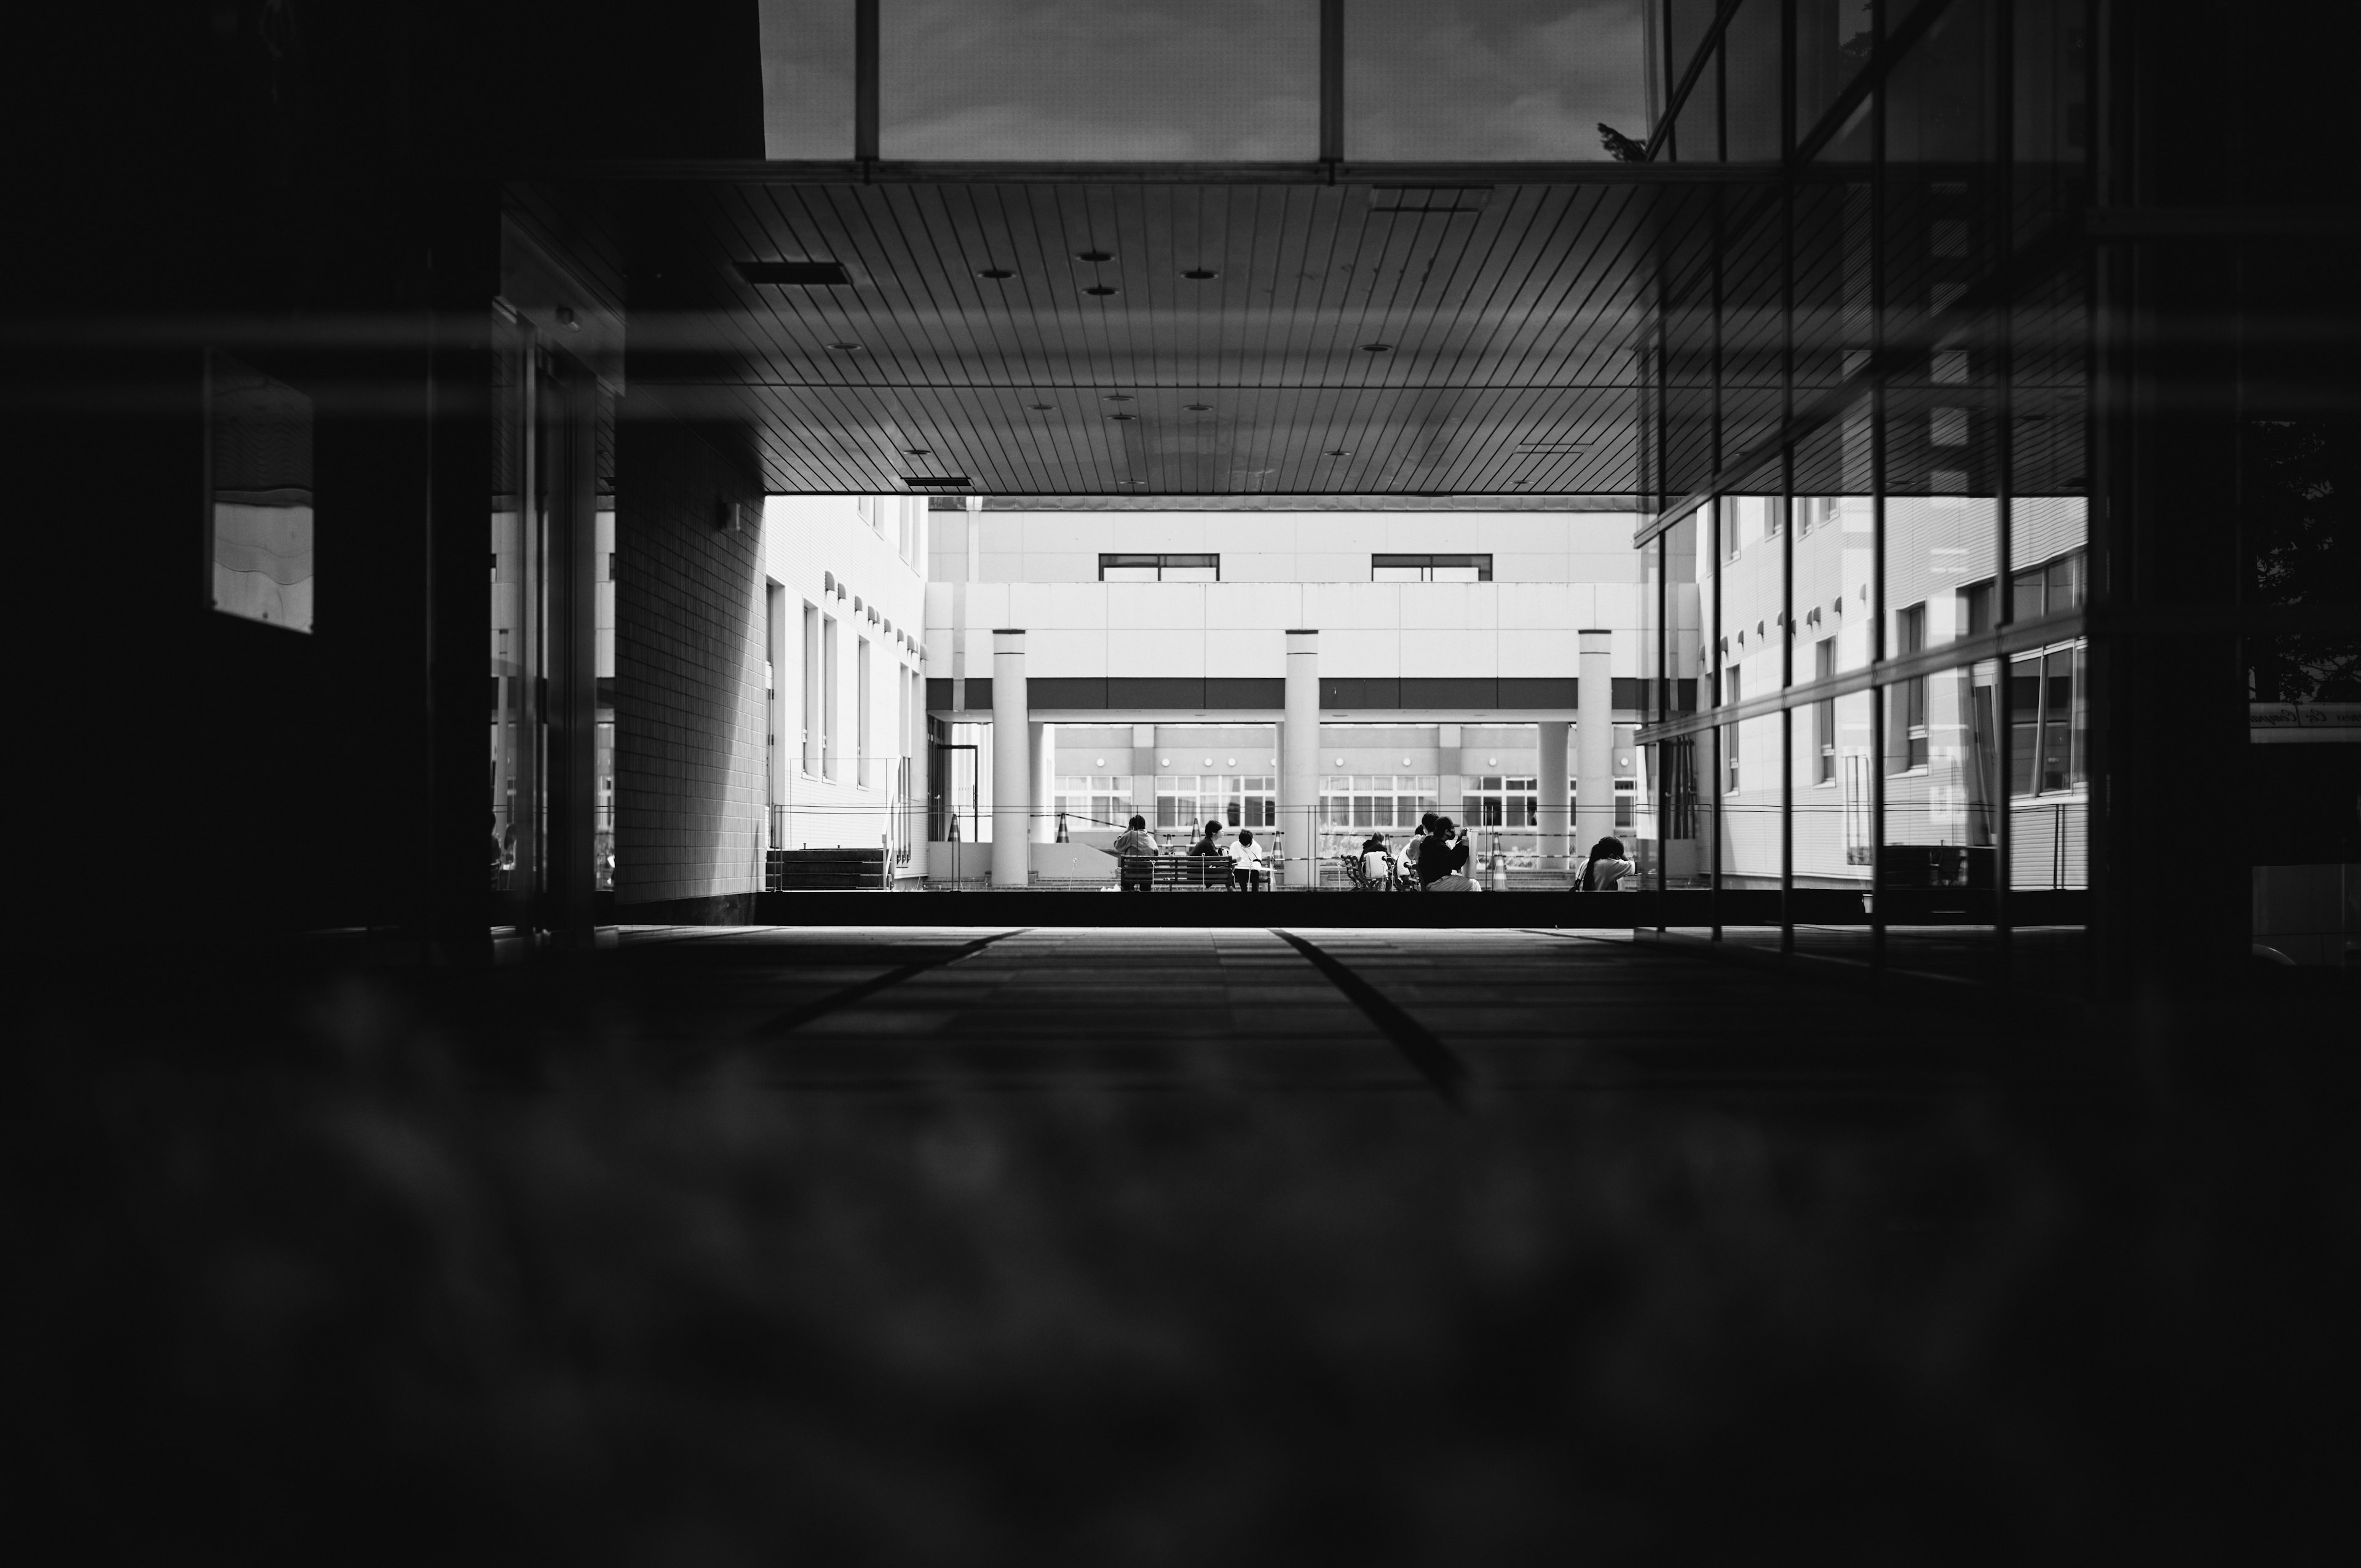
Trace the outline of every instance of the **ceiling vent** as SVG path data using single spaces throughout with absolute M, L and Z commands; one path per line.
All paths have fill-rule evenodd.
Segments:
M 932 489 L 962 488 L 971 487 L 972 481 L 968 476 L 903 476 L 903 483 L 911 489 Z
M 746 282 L 756 285 L 799 287 L 849 286 L 852 281 L 845 268 L 837 261 L 742 261 L 736 264 L 738 271 Z

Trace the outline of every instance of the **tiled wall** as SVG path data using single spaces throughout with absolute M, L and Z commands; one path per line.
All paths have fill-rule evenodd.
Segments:
M 759 888 L 764 790 L 763 494 L 752 459 L 724 451 L 720 441 L 667 420 L 629 422 L 619 433 L 616 534 L 617 905 L 750 893 Z M 726 501 L 744 507 L 744 526 L 735 532 L 716 524 Z

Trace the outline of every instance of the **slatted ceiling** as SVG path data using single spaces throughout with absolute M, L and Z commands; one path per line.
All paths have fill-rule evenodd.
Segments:
M 704 276 L 694 290 L 670 280 L 664 302 L 707 308 L 634 313 L 634 372 L 673 407 L 757 420 L 768 482 L 780 489 L 892 489 L 913 464 L 904 447 L 930 447 L 925 466 L 972 475 L 985 490 L 1045 494 L 1143 489 L 1315 493 L 1537 489 L 1628 493 L 1637 488 L 1636 384 L 1627 342 L 1646 322 L 1656 265 L 1649 231 L 1688 221 L 1701 192 L 1667 188 L 1507 187 L 1475 213 L 1373 213 L 1362 188 L 1058 185 L 712 185 L 674 190 L 662 228 L 701 247 Z M 861 281 L 851 290 L 750 287 L 729 266 L 742 258 L 842 260 Z M 1134 391 L 1138 422 L 1108 422 L 1104 393 Z M 1080 293 L 1095 271 L 1122 291 L 1101 302 Z M 1532 455 L 1533 440 L 1582 443 L 1582 451 Z M 1072 255 L 1096 247 L 1115 258 L 1095 269 Z M 994 264 L 1016 273 L 999 283 L 974 276 Z M 828 352 L 836 339 L 863 344 L 857 356 Z M 1193 283 L 1180 274 L 1200 265 L 1220 276 Z

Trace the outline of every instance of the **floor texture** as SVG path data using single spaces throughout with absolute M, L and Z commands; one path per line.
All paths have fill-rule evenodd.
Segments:
M 317 951 L 115 963 L 113 983 L 39 988 L 9 1061 L 9 1387 L 24 1519 L 52 1522 L 48 1560 L 997 1563 L 2178 1561 L 2305 1560 L 2326 1507 L 2348 1494 L 2361 1190 L 2346 992 L 2238 998 L 2219 1014 L 2092 1030 L 2062 1004 L 1885 999 L 1599 936 L 1520 931 L 629 928 L 612 951 L 480 974 L 373 970 Z

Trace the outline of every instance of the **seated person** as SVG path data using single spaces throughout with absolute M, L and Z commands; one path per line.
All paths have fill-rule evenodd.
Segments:
M 1136 814 L 1130 817 L 1127 829 L 1114 840 L 1113 850 L 1117 858 L 1122 891 L 1150 891 L 1155 872 L 1151 861 L 1159 850 L 1155 837 L 1148 831 L 1144 817 Z
M 1418 874 L 1427 891 L 1439 892 L 1477 891 L 1477 885 L 1469 875 L 1470 850 L 1469 836 L 1447 817 L 1440 818 L 1434 834 L 1427 839 L 1422 849 L 1418 863 Z
M 1256 843 L 1252 829 L 1241 829 L 1236 841 L 1226 851 L 1232 861 L 1232 881 L 1235 887 L 1244 891 L 1267 891 L 1268 873 L 1263 848 Z
M 1390 885 L 1395 877 L 1395 862 L 1385 834 L 1374 831 L 1361 847 L 1361 862 L 1364 875 L 1371 884 L 1380 886 Z
M 1226 850 L 1220 841 L 1223 826 L 1218 820 L 1209 820 L 1204 826 L 1202 835 L 1187 851 L 1189 855 L 1215 857 L 1226 855 Z
M 1594 844 L 1572 891 L 1591 892 L 1620 891 L 1625 877 L 1636 879 L 1637 866 L 1627 855 L 1625 845 L 1618 839 L 1610 836 L 1600 839 Z

